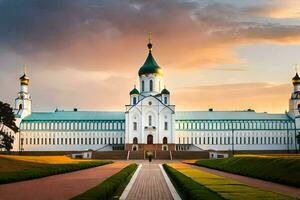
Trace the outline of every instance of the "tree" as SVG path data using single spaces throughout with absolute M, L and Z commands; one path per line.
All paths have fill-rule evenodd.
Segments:
M 3 148 L 9 151 L 12 149 L 12 145 L 14 141 L 14 135 L 11 134 L 11 132 L 9 133 L 5 130 L 5 126 L 6 127 L 12 130 L 13 133 L 15 133 L 19 131 L 19 129 L 15 123 L 15 116 L 13 110 L 8 103 L 4 103 L 0 101 L 0 148 Z

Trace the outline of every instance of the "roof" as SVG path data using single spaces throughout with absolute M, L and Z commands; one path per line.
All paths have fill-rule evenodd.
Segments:
M 153 56 L 152 55 L 151 51 L 150 50 L 147 58 L 144 64 L 143 65 L 139 70 L 138 74 L 139 76 L 149 74 L 154 74 L 163 75 L 163 72 L 159 65 L 157 64 Z
M 23 121 L 48 121 L 67 120 L 125 120 L 125 113 L 123 112 L 116 112 L 96 111 L 59 111 L 55 112 L 34 112 L 30 115 L 24 118 Z
M 292 81 L 294 85 L 296 85 L 300 84 L 300 78 L 297 72 L 296 75 L 293 77 Z
M 137 94 L 137 95 L 140 94 L 138 90 L 135 88 L 130 91 L 130 95 Z
M 164 94 L 169 95 L 170 93 L 165 87 L 161 92 L 161 94 Z
M 175 115 L 176 115 L 175 119 L 178 120 L 292 120 L 285 114 L 277 114 L 259 113 L 252 111 L 177 111 Z

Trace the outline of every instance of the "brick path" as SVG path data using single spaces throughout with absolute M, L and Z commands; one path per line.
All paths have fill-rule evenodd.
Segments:
M 160 164 L 148 164 L 144 163 L 138 175 L 136 180 L 133 185 L 126 199 L 129 200 L 169 200 L 173 199 L 168 187 L 160 170 L 159 165 Z
M 51 176 L 33 180 L 14 183 L 0 185 L 0 196 L 1 200 L 23 200 L 27 199 L 34 200 L 64 200 L 69 199 L 77 195 L 82 193 L 91 188 L 97 185 L 110 176 L 116 173 L 126 166 L 129 163 L 121 162 L 117 162 L 112 164 L 111 164 L 88 169 L 78 171 L 64 174 Z
M 300 198 L 300 188 L 284 185 L 272 182 L 245 176 L 230 173 L 203 167 L 193 165 L 189 165 L 190 167 L 202 170 L 206 172 L 210 173 L 227 178 L 234 180 L 247 185 L 266 190 L 282 194 L 293 197 Z

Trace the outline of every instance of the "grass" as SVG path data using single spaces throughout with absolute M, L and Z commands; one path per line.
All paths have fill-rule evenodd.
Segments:
M 194 181 L 194 180 L 186 176 L 180 172 L 166 164 L 163 165 L 163 166 L 166 172 L 170 178 L 174 186 L 181 197 L 182 199 L 187 200 L 206 200 L 204 199 L 213 200 L 221 200 L 225 198 L 223 198 L 215 192 Z
M 295 159 L 300 159 L 300 154 L 236 154 L 238 155 L 234 155 L 234 157 L 248 157 L 265 158 L 278 158 Z
M 298 187 L 300 187 L 300 159 L 287 158 L 259 157 L 254 157 L 240 156 L 236 157 L 224 159 L 202 160 L 197 161 L 195 164 L 201 166 L 207 167 L 233 173 L 257 178 L 270 181 L 288 185 Z
M 169 165 L 185 175 L 191 178 L 195 181 L 207 188 L 219 194 L 222 198 L 232 200 L 252 200 L 256 199 L 271 200 L 287 200 L 294 199 L 280 194 L 267 191 L 256 188 L 242 184 L 236 181 L 222 177 L 197 169 L 191 167 L 191 166 L 183 164 L 177 164 L 173 163 Z
M 69 158 L 65 156 L 18 156 L 4 155 L 0 155 L 0 184 L 10 183 L 20 181 L 28 180 L 52 175 L 65 173 L 83 169 L 99 166 L 111 163 L 113 162 L 108 161 L 83 160 L 74 160 Z
M 71 199 L 74 200 L 103 200 L 112 199 L 116 196 L 120 196 L 137 168 L 137 164 L 130 164 L 119 172 L 112 176 L 107 179 L 95 187 Z

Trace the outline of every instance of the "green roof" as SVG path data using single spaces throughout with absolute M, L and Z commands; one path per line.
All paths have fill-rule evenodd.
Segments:
M 164 94 L 169 95 L 170 93 L 165 87 L 161 92 L 161 94 Z
M 140 76 L 150 74 L 154 74 L 163 75 L 163 72 L 159 65 L 157 64 L 153 56 L 152 55 L 151 51 L 150 50 L 147 58 L 145 62 L 141 68 L 140 68 L 138 73 L 139 75 Z
M 287 114 L 279 114 L 259 113 L 251 111 L 177 111 L 175 114 L 175 119 L 178 120 L 291 120 L 288 116 Z
M 34 112 L 30 115 L 24 118 L 22 121 L 50 121 L 69 120 L 119 120 L 125 120 L 125 113 L 123 112 L 116 112 L 96 111 L 58 111 L 56 112 Z
M 136 94 L 139 95 L 140 94 L 138 90 L 135 88 L 132 90 L 131 89 L 130 95 Z

